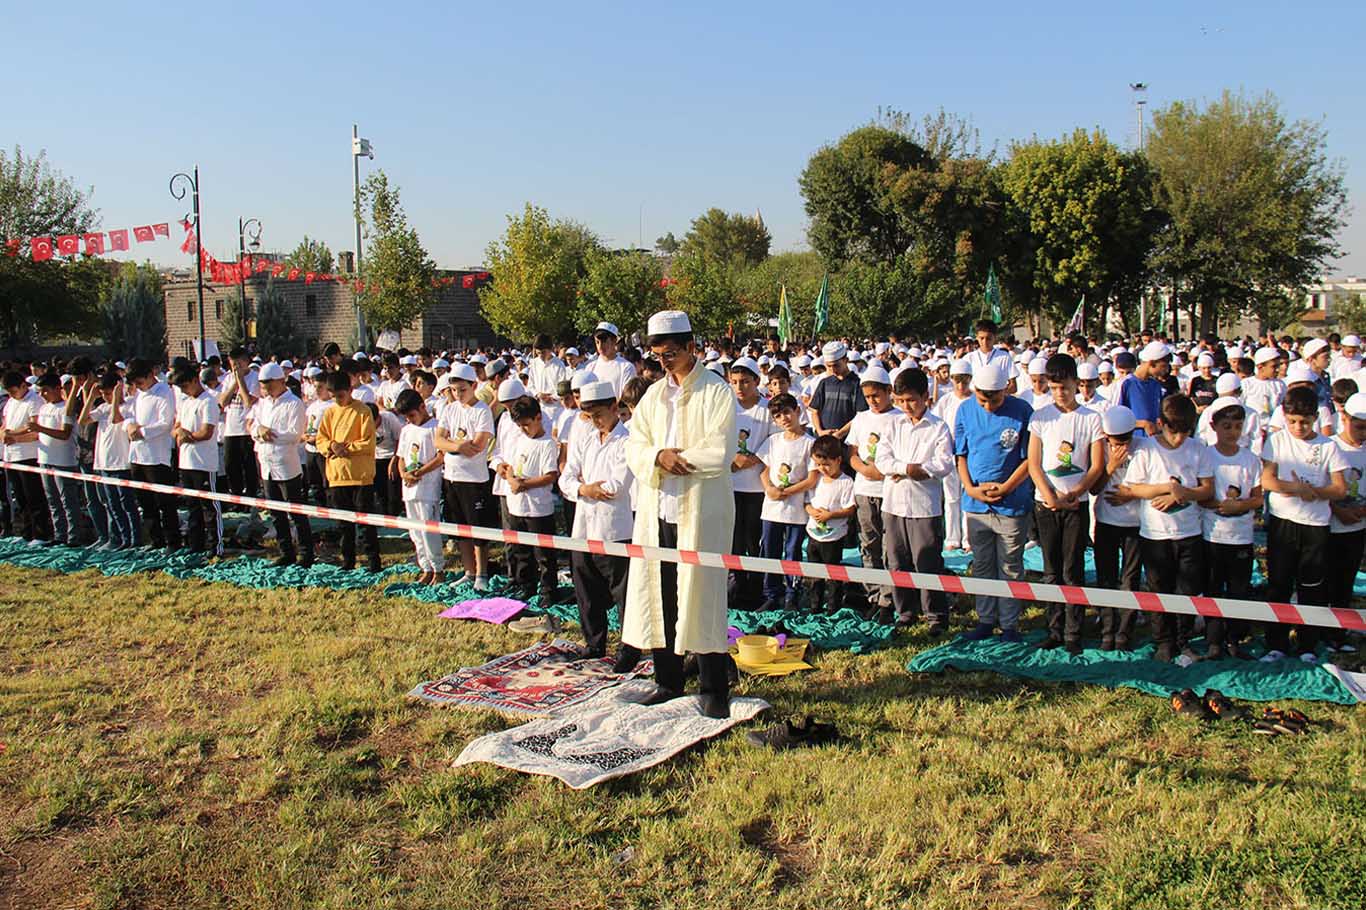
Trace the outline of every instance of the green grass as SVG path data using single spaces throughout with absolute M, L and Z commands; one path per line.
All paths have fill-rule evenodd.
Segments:
M 844 746 L 779 754 L 758 750 L 734 733 L 641 774 L 584 791 L 480 764 L 454 771 L 449 764 L 470 739 L 508 724 L 497 716 L 410 703 L 403 696 L 415 682 L 522 647 L 530 640 L 499 627 L 435 620 L 433 607 L 372 592 L 257 591 L 155 575 L 120 578 L 0 569 L 0 907 L 770 908 L 967 907 L 1366 907 L 1366 730 L 1359 709 L 1302 704 L 1327 730 L 1301 738 L 1260 739 L 1243 727 L 1177 719 L 1159 698 L 1095 687 L 1028 684 L 983 673 L 912 677 L 903 665 L 929 642 L 917 634 L 873 655 L 819 654 L 814 672 L 779 680 L 745 680 L 740 690 L 770 700 L 777 716 L 804 711 L 835 722 L 850 738 Z

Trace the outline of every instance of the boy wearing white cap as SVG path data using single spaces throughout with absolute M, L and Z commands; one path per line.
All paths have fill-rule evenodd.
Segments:
M 179 447 L 178 467 L 181 485 L 189 489 L 215 492 L 219 453 L 215 435 L 221 419 L 219 406 L 214 395 L 203 387 L 196 368 L 187 364 L 177 368 L 171 378 L 172 384 L 184 394 L 177 406 L 172 436 Z M 222 554 L 222 525 L 220 505 L 217 500 L 190 498 L 188 502 L 188 543 L 191 551 L 217 556 Z
M 737 451 L 730 465 L 736 512 L 732 540 L 732 552 L 736 555 L 759 556 L 762 525 L 761 514 L 764 502 L 764 489 L 761 476 L 764 466 L 757 453 L 776 429 L 766 403 L 759 394 L 759 369 L 755 361 L 747 357 L 741 357 L 730 364 L 729 380 L 736 397 Z M 755 572 L 730 571 L 728 582 L 728 603 L 737 608 L 747 608 L 760 601 L 762 576 Z
M 636 375 L 636 370 L 633 364 L 618 353 L 620 333 L 614 324 L 607 322 L 599 322 L 595 328 L 593 338 L 599 356 L 586 364 L 586 369 L 599 380 L 611 384 L 618 398 L 627 381 Z
M 438 423 L 427 411 L 422 395 L 411 388 L 398 391 L 392 410 L 406 421 L 399 435 L 395 459 L 402 489 L 401 496 L 407 518 L 425 522 L 435 522 L 440 520 L 443 453 L 435 445 L 434 432 Z M 440 531 L 410 529 L 410 536 L 421 573 L 416 583 L 432 585 L 444 582 L 445 559 Z
M 1328 375 L 1332 352 L 1331 347 L 1327 341 L 1321 338 L 1313 338 L 1304 344 L 1300 351 L 1304 363 L 1310 368 L 1315 390 L 1321 405 L 1331 405 L 1331 381 Z
M 1093 548 L 1098 587 L 1130 591 L 1138 590 L 1141 581 L 1140 502 L 1124 489 L 1133 453 L 1147 441 L 1133 437 L 1136 423 L 1132 413 L 1126 406 L 1116 405 L 1102 412 L 1101 423 L 1105 439 L 1105 453 L 1100 474 L 1091 489 L 1095 504 L 1095 523 L 1093 535 Z M 1131 649 L 1136 612 L 1130 609 L 1101 608 L 1101 651 Z
M 444 454 L 442 481 L 445 497 L 446 518 L 453 523 L 493 528 L 492 505 L 492 488 L 489 470 L 488 451 L 494 432 L 494 421 L 489 406 L 477 399 L 475 391 L 476 379 L 473 369 L 468 364 L 456 364 L 448 374 L 447 385 L 455 398 L 441 408 L 434 434 L 434 446 Z M 455 582 L 471 581 L 475 591 L 482 592 L 488 589 L 487 543 L 462 537 L 457 539 L 464 575 Z
M 1253 356 L 1256 377 L 1242 380 L 1244 402 L 1261 416 L 1262 421 L 1267 421 L 1279 406 L 1286 390 L 1285 382 L 1277 376 L 1278 365 L 1282 357 L 1281 353 L 1276 347 L 1260 347 Z
M 312 501 L 320 507 L 327 507 L 327 492 L 325 459 L 316 446 L 317 434 L 323 413 L 333 405 L 333 394 L 326 376 L 319 370 L 315 376 L 313 400 L 306 406 L 305 415 L 304 447 L 305 453 L 305 471 Z
M 1216 384 L 1216 379 L 1214 375 L 1214 357 L 1208 353 L 1200 353 L 1196 359 L 1196 368 L 1198 372 L 1191 378 L 1188 387 L 1188 394 L 1196 405 L 1197 413 L 1202 413 L 1213 401 L 1217 397 Z
M 1363 476 L 1366 472 L 1366 393 L 1353 394 L 1344 404 L 1340 430 L 1333 440 L 1346 464 L 1344 476 L 1347 486 L 1347 496 L 1331 503 L 1332 516 L 1326 559 L 1328 570 L 1329 606 L 1346 609 L 1351 606 L 1355 577 L 1366 548 L 1366 500 L 1362 483 Z M 1324 637 L 1340 649 L 1346 647 L 1346 638 L 1340 630 L 1325 630 Z M 1342 344 L 1346 347 L 1348 339 L 1344 339 Z
M 999 362 L 1013 383 L 1011 372 L 1013 362 L 1009 350 L 996 347 L 999 328 L 994 321 L 987 319 L 979 319 L 975 326 L 975 339 L 978 347 L 965 355 L 974 372 L 992 362 Z
M 847 349 L 842 342 L 832 341 L 825 344 L 822 350 L 822 358 L 830 374 L 812 392 L 809 408 L 810 414 L 810 425 L 816 435 L 834 434 L 843 440 L 847 437 L 854 416 L 867 407 L 860 390 L 860 383 L 857 375 L 849 367 Z
M 963 403 L 972 398 L 971 380 L 973 367 L 968 359 L 958 359 L 951 362 L 949 369 L 950 384 L 945 394 L 938 399 L 932 408 L 932 413 L 943 421 L 952 435 L 958 411 Z M 953 470 L 943 478 L 944 494 L 945 544 L 947 549 L 953 551 L 966 549 L 967 536 L 965 516 L 961 501 L 962 486 L 957 471 Z
M 1164 342 L 1154 341 L 1144 346 L 1139 354 L 1139 363 L 1133 375 L 1123 383 L 1120 390 L 1118 403 L 1128 407 L 1133 413 L 1137 422 L 1135 433 L 1141 437 L 1154 435 L 1158 432 L 1157 425 L 1161 412 L 1160 406 L 1163 399 L 1168 394 L 1167 381 L 1171 372 L 1172 353 Z
M 1353 333 L 1341 338 L 1340 349 L 1333 354 L 1330 366 L 1330 378 L 1334 381 L 1344 378 L 1354 378 L 1354 374 L 1362 368 L 1362 358 L 1360 354 L 1361 344 L 1360 338 Z
M 862 392 L 869 409 L 856 414 L 846 441 L 849 462 L 854 472 L 854 494 L 862 564 L 866 567 L 883 568 L 885 564 L 883 497 L 884 478 L 876 463 L 878 453 L 888 439 L 892 424 L 901 413 L 892 404 L 892 384 L 886 370 L 878 364 L 869 367 L 860 378 Z M 870 607 L 885 624 L 892 621 L 892 590 L 890 586 L 869 584 L 864 586 Z
M 1054 401 L 1049 388 L 1047 373 L 1048 358 L 1040 355 L 1031 359 L 1027 368 L 1031 389 L 1022 397 L 1036 410 L 1048 406 Z
M 510 530 L 547 535 L 555 534 L 553 488 L 559 472 L 559 445 L 545 430 L 538 402 L 530 394 L 508 404 L 508 413 L 521 432 L 512 445 L 503 449 L 503 461 L 497 471 L 509 487 L 506 502 Z M 557 552 L 554 548 L 509 544 L 508 549 L 508 576 L 512 586 L 510 597 L 526 600 L 537 594 L 543 607 L 551 604 L 556 588 Z

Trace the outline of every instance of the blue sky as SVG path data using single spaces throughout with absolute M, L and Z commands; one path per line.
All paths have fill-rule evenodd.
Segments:
M 1097 126 L 1125 146 L 1136 141 L 1130 82 L 1148 82 L 1150 108 L 1179 99 L 1210 99 L 1226 88 L 1276 93 L 1287 116 L 1325 121 L 1331 155 L 1344 161 L 1353 202 L 1366 192 L 1366 132 L 1361 79 L 1352 73 L 1351 55 L 1366 35 L 1366 8 L 1361 4 L 1206 3 L 1087 4 L 937 4 L 928 11 L 903 3 L 692 3 L 664 8 L 640 3 L 386 4 L 342 1 L 296 9 L 294 4 L 11 4 L 0 39 L 10 78 L 0 117 L 0 144 L 47 151 L 54 166 L 94 190 L 106 229 L 179 218 L 185 209 L 166 192 L 171 173 L 201 166 L 205 245 L 222 259 L 235 252 L 238 216 L 261 218 L 267 248 L 291 248 L 306 232 L 339 250 L 352 248 L 350 140 L 352 122 L 376 144 L 376 161 L 401 188 L 406 210 L 440 267 L 478 264 L 510 214 L 529 201 L 586 224 L 618 246 L 686 230 L 690 219 L 710 206 L 762 213 L 779 250 L 804 248 L 806 225 L 796 178 L 813 150 L 874 117 L 879 105 L 919 115 L 943 109 L 970 117 L 988 144 Z M 1340 239 L 1348 254 L 1329 273 L 1366 273 L 1366 211 L 1356 213 Z M 135 251 L 165 264 L 185 261 L 173 243 L 160 241 Z

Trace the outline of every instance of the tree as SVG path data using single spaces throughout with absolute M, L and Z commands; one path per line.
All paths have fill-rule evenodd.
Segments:
M 222 353 L 226 354 L 236 347 L 245 345 L 247 340 L 244 334 L 245 316 L 245 303 L 239 286 L 230 291 L 225 303 L 219 335 L 222 346 Z
M 740 268 L 737 263 L 720 261 L 695 252 L 679 254 L 671 266 L 671 283 L 667 289 L 667 297 L 670 307 L 687 312 L 694 329 L 699 334 L 715 337 L 724 334 L 733 327 L 737 333 L 742 332 L 747 314 L 740 300 L 740 293 L 737 281 Z
M 850 262 L 831 282 L 831 333 L 872 336 L 911 332 L 926 336 L 936 334 L 940 328 L 953 323 L 960 310 L 957 293 L 937 282 L 926 288 L 914 263 L 908 255 L 891 262 Z
M 385 171 L 379 170 L 369 176 L 362 187 L 357 201 L 358 209 L 367 215 L 365 226 L 369 249 L 363 264 L 364 291 L 359 295 L 359 303 L 371 329 L 377 331 L 405 328 L 437 301 L 437 291 L 433 283 L 436 273 L 435 264 L 421 243 L 417 231 L 408 225 L 397 187 L 390 187 Z
M 810 337 L 814 321 L 814 304 L 826 267 L 820 256 L 813 251 L 779 253 L 751 268 L 736 273 L 737 294 L 747 322 L 754 329 L 748 334 L 759 334 L 765 337 L 769 334 L 767 319 L 778 317 L 780 289 L 785 287 L 792 318 L 793 338 L 800 339 Z
M 508 215 L 505 234 L 486 248 L 486 261 L 494 276 L 493 283 L 480 289 L 480 303 L 485 316 L 497 332 L 519 339 L 529 339 L 542 332 L 557 335 L 575 322 L 579 285 L 587 274 L 589 254 L 601 248 L 594 234 L 582 225 L 568 220 L 552 220 L 546 210 L 527 203 L 521 216 Z
M 1202 110 L 1193 102 L 1178 102 L 1154 113 L 1147 154 L 1156 172 L 1155 200 L 1170 216 L 1170 226 L 1159 235 L 1152 260 L 1156 269 L 1189 309 L 1199 308 L 1201 331 L 1212 331 L 1220 315 L 1231 319 L 1246 311 L 1273 325 L 1285 288 L 1301 291 L 1339 251 L 1334 236 L 1345 222 L 1346 192 L 1342 165 L 1326 159 L 1326 133 L 1320 124 L 1306 121 L 1287 123 L 1273 95 L 1250 99 L 1227 92 Z
M 111 352 L 122 358 L 143 357 L 158 363 L 166 356 L 166 329 L 164 303 L 160 278 L 155 268 L 148 264 L 140 266 L 126 262 L 120 270 L 119 277 L 108 291 L 101 308 L 104 324 L 104 336 L 106 345 Z
M 713 207 L 693 221 L 679 248 L 682 254 L 702 257 L 717 263 L 757 264 L 768 256 L 772 238 L 759 218 L 736 213 L 727 213 L 720 209 Z
M 643 335 L 648 318 L 652 313 L 664 308 L 665 296 L 663 263 L 656 257 L 636 252 L 618 252 L 593 249 L 588 252 L 586 274 L 579 286 L 579 305 L 575 310 L 575 323 L 582 332 L 590 332 L 599 321 L 613 322 L 627 337 L 637 330 Z
M 301 272 L 332 273 L 335 267 L 335 260 L 332 252 L 325 242 L 314 240 L 305 235 L 296 248 L 282 261 L 287 268 L 298 268 Z
M 678 252 L 681 246 L 680 242 L 675 237 L 671 231 L 656 239 L 655 248 L 658 252 L 668 255 L 672 255 Z
M 1366 301 L 1361 293 L 1351 293 L 1338 300 L 1334 301 L 1332 307 L 1337 331 L 1360 335 L 1366 332 Z
M 302 340 L 294 328 L 294 321 L 291 317 L 284 296 L 275 285 L 273 278 L 268 278 L 265 287 L 256 298 L 256 350 L 264 357 L 278 355 L 282 357 L 299 353 L 303 347 Z

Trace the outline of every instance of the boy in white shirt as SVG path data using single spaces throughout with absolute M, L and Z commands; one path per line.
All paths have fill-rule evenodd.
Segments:
M 77 470 L 77 443 L 73 432 L 74 420 L 68 411 L 58 374 L 49 372 L 40 377 L 36 386 L 43 403 L 30 419 L 29 430 L 37 434 L 38 465 L 71 471 Z M 42 484 L 52 523 L 52 537 L 50 543 L 71 546 L 83 545 L 80 528 L 81 514 L 81 495 L 78 481 L 71 478 L 42 475 Z
M 1247 412 L 1239 400 L 1231 396 L 1216 398 L 1204 413 L 1211 415 L 1210 426 L 1216 441 L 1206 450 L 1213 481 L 1213 496 L 1201 502 L 1202 536 L 1206 543 L 1208 568 L 1205 594 L 1211 597 L 1247 598 L 1250 592 L 1253 555 L 1254 513 L 1262 508 L 1261 461 L 1242 441 Z M 1238 656 L 1242 625 L 1216 617 L 1206 617 L 1206 659 L 1218 659 L 1225 656 Z
M 1095 505 L 1093 545 L 1098 587 L 1130 591 L 1138 590 L 1141 580 L 1140 502 L 1122 490 L 1133 453 L 1147 441 L 1133 436 L 1137 421 L 1129 407 L 1116 404 L 1106 409 L 1100 418 L 1106 444 L 1101 473 L 1091 488 Z M 1108 607 L 1101 609 L 1101 651 L 1131 649 L 1136 610 Z
M 1191 506 L 1213 495 L 1212 475 L 1204 445 L 1191 438 L 1198 418 L 1193 402 L 1186 395 L 1174 394 L 1161 399 L 1156 434 L 1133 455 L 1120 493 L 1143 501 L 1140 513 L 1141 552 L 1148 588 L 1153 593 L 1199 594 L 1206 582 L 1200 510 Z M 1192 616 L 1155 612 L 1151 615 L 1155 648 L 1154 659 L 1171 663 L 1179 653 L 1190 659 L 1195 655 L 1184 653 L 1194 625 Z
M 317 434 L 324 412 L 333 405 L 333 394 L 330 386 L 327 382 L 319 380 L 314 387 L 314 398 L 307 405 L 305 414 L 306 424 L 304 435 L 304 450 L 306 458 L 306 474 L 313 502 L 322 507 L 327 506 L 327 491 L 325 457 L 316 447 Z
M 1035 494 L 1035 520 L 1044 567 L 1042 583 L 1084 586 L 1084 558 L 1089 520 L 1089 491 L 1103 469 L 1103 438 L 1099 415 L 1077 403 L 1077 363 L 1071 355 L 1055 354 L 1046 361 L 1046 376 L 1052 403 L 1037 407 L 1030 419 L 1028 461 Z M 1079 654 L 1082 650 L 1083 605 L 1051 602 L 1047 606 L 1048 637 L 1040 644 L 1044 649 L 1064 646 L 1069 653 Z
M 173 386 L 181 391 L 182 397 L 177 405 L 172 437 L 178 446 L 178 465 L 181 486 L 194 490 L 216 492 L 219 454 L 216 435 L 221 419 L 221 412 L 216 396 L 203 387 L 197 369 L 190 364 L 177 368 L 171 379 Z M 221 555 L 222 528 L 220 504 L 217 500 L 187 497 L 188 517 L 188 547 L 193 552 L 211 555 Z
M 94 445 L 93 469 L 99 476 L 129 479 L 129 439 L 121 425 L 124 420 L 132 420 L 132 406 L 123 399 L 123 381 L 113 370 L 102 375 L 87 394 L 77 423 L 81 425 L 95 424 L 97 428 Z M 141 523 L 136 500 L 132 488 L 109 484 L 98 484 L 99 491 L 109 518 L 110 542 L 100 549 L 115 550 L 129 549 L 140 545 Z
M 854 481 L 843 473 L 844 446 L 836 436 L 828 435 L 816 439 L 812 446 L 812 460 L 819 480 L 804 508 L 809 518 L 806 525 L 808 558 L 812 563 L 839 564 L 842 560 L 844 540 L 847 534 L 849 521 L 856 513 Z M 845 584 L 816 578 L 812 583 L 809 605 L 811 612 L 836 612 L 843 608 L 845 599 Z
M 406 518 L 433 523 L 440 520 L 441 494 L 441 473 L 444 457 L 435 444 L 434 432 L 438 423 L 428 414 L 422 394 L 410 388 L 397 391 L 393 411 L 406 421 L 399 435 L 396 459 Z M 421 574 L 416 583 L 430 585 L 444 582 L 444 557 L 441 532 L 410 529 L 410 535 Z
M 855 414 L 846 440 L 849 462 L 854 472 L 854 489 L 861 561 L 864 567 L 883 568 L 885 564 L 884 519 L 882 505 L 884 478 L 876 464 L 878 452 L 889 435 L 891 427 L 901 414 L 892 404 L 892 380 L 883 366 L 875 364 L 868 367 L 860 378 L 860 387 L 868 408 Z M 868 584 L 864 586 L 870 609 L 870 615 L 881 616 L 890 624 L 893 605 L 893 586 Z
M 761 555 L 767 558 L 800 561 L 806 521 L 804 505 L 806 494 L 818 480 L 818 476 L 809 472 L 810 452 L 814 439 L 801 427 L 796 398 L 787 393 L 770 400 L 769 412 L 780 431 L 773 434 L 759 447 L 757 454 L 765 466 L 760 475 L 766 497 L 762 508 Z M 762 610 L 796 609 L 801 586 L 799 577 L 769 574 L 764 577 Z
M 1331 503 L 1332 517 L 1326 560 L 1328 568 L 1329 606 L 1345 609 L 1351 606 L 1355 576 L 1366 548 L 1366 501 L 1361 480 L 1366 472 L 1366 393 L 1353 394 L 1343 405 L 1339 432 L 1333 439 L 1347 465 L 1344 475 L 1347 486 L 1347 497 Z M 1340 650 L 1352 650 L 1341 630 L 1324 630 L 1323 637 Z
M 508 485 L 507 506 L 511 530 L 554 535 L 554 501 L 552 490 L 558 475 L 559 445 L 545 431 L 538 402 L 529 395 L 510 403 L 508 410 L 520 433 L 504 456 L 499 472 Z M 542 604 L 548 606 L 554 596 L 556 584 L 556 551 L 551 548 L 508 545 L 509 578 L 514 587 L 509 596 L 526 601 L 538 593 Z
M 1270 437 L 1263 453 L 1262 486 L 1269 494 L 1267 561 L 1268 575 L 1267 599 L 1272 602 L 1288 602 L 1293 592 L 1299 604 L 1326 605 L 1330 599 L 1326 559 L 1332 515 L 1330 502 L 1346 497 L 1348 490 L 1345 475 L 1348 465 L 1338 445 L 1314 430 L 1320 405 L 1314 388 L 1301 385 L 1287 390 L 1282 406 L 1286 428 Z M 1297 651 L 1302 661 L 1314 663 L 1318 634 L 1317 627 L 1268 622 L 1265 634 L 1268 651 L 1261 659 L 1268 662 L 1285 658 L 1291 651 L 1291 631 L 1295 632 Z
M 888 438 L 878 445 L 877 466 L 884 477 L 882 502 L 886 565 L 889 570 L 938 574 L 943 574 L 943 478 L 955 468 L 951 433 L 943 421 L 929 412 L 929 377 L 916 367 L 900 371 L 893 384 L 893 399 L 900 413 L 891 425 Z M 942 591 L 895 587 L 893 593 L 897 627 L 907 627 L 925 615 L 932 638 L 946 633 L 949 619 L 948 600 Z
M 759 556 L 762 525 L 761 514 L 765 499 L 762 479 L 763 463 L 756 454 L 762 445 L 776 430 L 768 408 L 759 391 L 759 366 L 750 357 L 741 357 L 730 365 L 729 380 L 736 397 L 737 451 L 730 465 L 735 511 L 732 553 L 741 556 Z M 735 570 L 730 572 L 728 578 L 728 603 L 736 609 L 750 609 L 760 600 L 762 577 L 759 573 Z
M 931 409 L 933 414 L 943 420 L 952 435 L 958 411 L 964 403 L 973 397 L 971 385 L 973 369 L 970 360 L 961 359 L 952 361 L 949 367 L 949 379 L 951 384 Z M 960 479 L 954 469 L 943 479 L 944 493 L 945 540 L 946 549 L 953 551 L 960 550 L 970 552 L 967 542 L 966 523 L 961 501 L 962 487 Z
M 6 461 L 33 466 L 38 464 L 37 433 L 30 430 L 31 421 L 43 404 L 42 398 L 30 387 L 23 374 L 12 370 L 3 376 L 7 395 L 3 416 L 4 457 Z M 32 544 L 51 539 L 51 521 L 41 475 L 22 471 L 8 471 L 6 493 L 10 500 L 14 525 L 22 527 L 23 537 Z
M 476 374 L 468 364 L 453 365 L 446 381 L 455 398 L 441 409 L 435 433 L 435 445 L 444 455 L 443 481 L 447 519 L 454 523 L 482 527 L 493 527 L 491 480 L 487 455 L 494 431 L 493 411 L 476 397 Z M 487 591 L 489 576 L 487 543 L 464 537 L 456 539 L 465 575 L 456 581 L 471 580 L 476 591 Z

